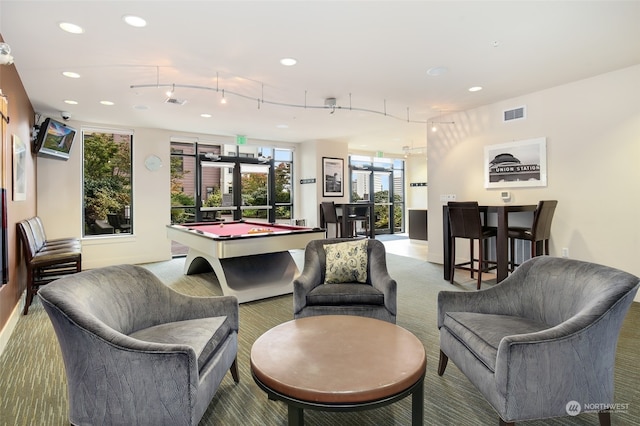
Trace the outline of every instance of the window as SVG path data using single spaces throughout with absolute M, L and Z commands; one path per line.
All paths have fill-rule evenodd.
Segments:
M 275 149 L 271 153 L 271 149 L 262 148 L 262 155 L 270 157 L 272 153 L 275 162 L 275 194 L 276 210 L 275 215 L 276 221 L 288 223 L 293 217 L 292 175 L 293 165 L 293 151 L 286 149 Z
M 83 204 L 84 226 L 83 236 L 93 236 L 109 234 L 132 233 L 133 227 L 132 202 L 132 133 L 96 131 L 85 129 L 83 133 Z
M 377 234 L 404 232 L 405 197 L 404 192 L 404 161 L 399 159 L 377 158 L 355 155 L 351 155 L 350 160 L 350 169 L 351 201 L 356 202 L 360 200 L 366 200 L 373 201 L 375 205 L 375 225 Z

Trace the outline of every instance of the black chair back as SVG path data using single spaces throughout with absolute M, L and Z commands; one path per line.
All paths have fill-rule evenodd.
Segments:
M 544 201 L 540 201 L 534 215 L 532 230 L 533 237 L 535 241 L 548 240 L 550 237 L 550 230 L 553 217 L 558 201 L 556 200 L 548 200 Z
M 479 206 L 477 202 L 448 202 L 448 212 L 452 238 L 460 238 L 479 239 L 482 235 L 482 224 L 480 214 Z
M 336 209 L 334 202 L 322 202 L 321 205 L 325 223 L 337 223 L 339 222 Z

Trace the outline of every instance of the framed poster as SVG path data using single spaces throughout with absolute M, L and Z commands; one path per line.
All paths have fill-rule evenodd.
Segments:
M 26 185 L 26 158 L 27 148 L 20 138 L 15 134 L 12 136 L 13 140 L 13 201 L 22 201 L 26 200 L 26 194 L 27 190 Z
M 547 186 L 546 143 L 546 137 L 537 138 L 495 145 L 485 146 L 484 167 L 485 188 L 526 187 L 536 187 Z
M 343 180 L 344 182 L 344 159 L 336 158 L 323 157 L 322 162 L 323 184 L 323 196 L 328 197 L 342 197 L 344 194 Z

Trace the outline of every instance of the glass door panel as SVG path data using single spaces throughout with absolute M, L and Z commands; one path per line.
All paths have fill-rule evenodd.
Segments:
M 374 196 L 374 204 L 376 233 L 391 233 L 391 228 L 390 224 L 393 219 L 391 196 L 392 186 L 391 173 L 386 171 L 373 171 L 373 183 L 372 187 Z
M 196 212 L 195 197 L 196 180 L 197 174 L 196 170 L 195 147 L 194 143 L 189 143 L 171 142 L 170 171 L 171 201 L 171 224 L 177 224 L 194 221 Z
M 398 170 L 394 169 L 393 174 L 393 210 L 394 224 L 393 233 L 401 233 L 405 231 L 404 216 L 404 209 L 405 203 L 404 196 L 405 192 L 404 187 L 404 175 L 403 170 Z
M 372 172 L 367 170 L 353 170 L 351 174 L 351 202 L 357 202 L 363 200 L 369 201 L 371 192 L 371 178 Z
M 242 205 L 240 206 L 242 219 L 253 220 L 269 222 L 269 211 L 271 208 L 271 200 L 269 200 L 269 181 L 270 165 L 256 164 L 244 164 L 240 163 L 241 189 L 241 193 Z
M 233 220 L 233 213 L 237 210 L 237 206 L 234 206 L 232 193 L 233 189 L 234 163 L 216 162 L 207 162 L 203 161 L 201 164 L 201 170 L 202 176 L 201 189 L 202 203 L 200 209 L 201 217 L 201 221 L 218 221 L 223 220 L 228 221 Z

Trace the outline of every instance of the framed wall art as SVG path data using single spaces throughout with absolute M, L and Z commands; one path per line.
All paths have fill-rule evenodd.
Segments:
M 526 187 L 542 187 L 547 186 L 546 137 L 524 140 L 501 144 L 485 146 L 484 169 L 485 188 Z
M 342 197 L 344 194 L 344 159 L 336 158 L 323 157 L 322 162 L 323 184 L 323 196 L 328 197 Z
M 15 133 L 12 137 L 13 141 L 13 201 L 22 201 L 26 200 L 27 187 L 26 176 L 26 159 L 27 149 L 25 144 Z

